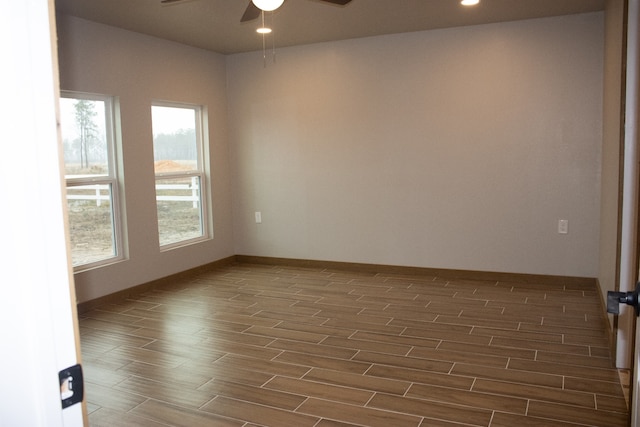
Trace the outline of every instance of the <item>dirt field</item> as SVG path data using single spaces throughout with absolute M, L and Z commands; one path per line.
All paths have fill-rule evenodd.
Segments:
M 98 261 L 113 256 L 115 248 L 111 233 L 112 227 L 111 209 L 108 201 L 102 200 L 99 206 L 95 200 L 69 200 L 68 205 L 69 224 L 72 256 L 74 266 Z M 201 236 L 200 215 L 200 209 L 193 207 L 193 203 L 188 201 L 157 201 L 157 207 L 159 228 L 162 232 L 159 239 L 163 245 Z M 169 161 L 156 162 L 156 172 L 168 172 L 178 170 L 192 169 L 190 167 Z M 191 191 L 177 190 L 163 192 L 163 194 L 188 195 Z M 95 194 L 94 190 L 85 192 L 89 194 Z

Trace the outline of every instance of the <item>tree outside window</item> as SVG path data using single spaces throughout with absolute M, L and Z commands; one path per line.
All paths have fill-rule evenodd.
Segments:
M 122 258 L 120 228 L 120 217 L 117 213 L 118 199 L 118 186 L 116 170 L 113 119 L 113 100 L 107 96 L 63 92 L 60 102 L 61 120 L 69 225 L 72 261 L 74 268 L 79 269 L 96 266 Z

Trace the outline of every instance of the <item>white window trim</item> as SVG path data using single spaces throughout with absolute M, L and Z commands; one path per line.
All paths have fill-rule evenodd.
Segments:
M 111 197 L 114 255 L 100 260 L 73 266 L 74 272 L 79 272 L 116 263 L 125 259 L 125 250 L 124 245 L 120 190 L 120 184 L 117 153 L 117 146 L 118 142 L 115 121 L 116 99 L 108 95 L 69 91 L 61 91 L 60 98 L 67 98 L 100 101 L 105 102 L 105 131 L 107 140 L 108 176 L 93 176 L 69 178 L 65 178 L 65 187 L 73 187 L 85 185 L 106 185 L 111 187 Z
M 153 100 L 150 106 L 190 109 L 195 111 L 195 124 L 197 159 L 197 170 L 176 172 L 154 173 L 154 182 L 160 179 L 168 179 L 198 177 L 200 182 L 200 187 L 199 191 L 200 197 L 201 220 L 202 235 L 197 237 L 159 245 L 161 252 L 168 251 L 212 239 L 213 234 L 210 215 L 210 200 L 208 180 L 209 163 L 208 158 L 206 124 L 206 107 L 201 105 L 176 102 L 159 100 Z

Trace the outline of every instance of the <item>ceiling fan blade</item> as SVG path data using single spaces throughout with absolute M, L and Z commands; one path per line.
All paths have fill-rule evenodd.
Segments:
M 351 0 L 319 0 L 321 1 L 338 5 L 345 5 L 351 2 Z
M 162 0 L 160 1 L 161 5 L 166 6 L 178 4 L 187 2 L 193 0 Z
M 250 21 L 256 19 L 260 16 L 261 10 L 250 0 L 248 5 L 240 21 L 241 22 L 245 22 Z

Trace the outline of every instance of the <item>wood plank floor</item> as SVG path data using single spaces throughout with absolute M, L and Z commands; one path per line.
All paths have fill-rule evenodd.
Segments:
M 206 272 L 115 304 L 106 304 L 80 315 L 81 342 L 89 420 L 92 426 L 309 426 L 324 427 L 353 426 L 486 426 L 495 427 L 628 426 L 628 413 L 617 370 L 611 368 L 604 320 L 596 288 L 446 279 L 434 277 L 244 264 L 238 264 Z

